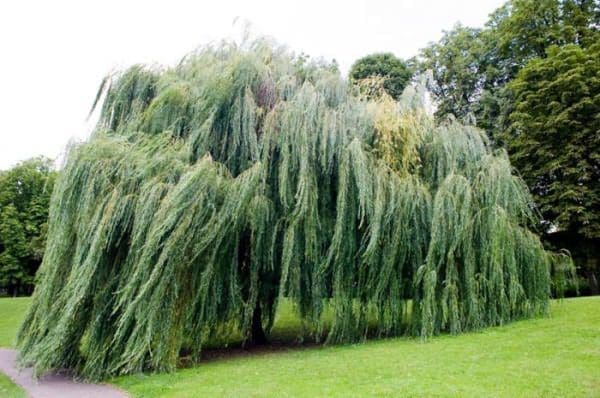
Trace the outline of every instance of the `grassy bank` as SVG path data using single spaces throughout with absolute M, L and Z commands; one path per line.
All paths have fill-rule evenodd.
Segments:
M 114 383 L 140 397 L 249 396 L 304 396 L 308 397 L 323 396 L 462 396 L 543 397 L 600 396 L 600 297 L 571 299 L 553 303 L 551 318 L 523 321 L 474 333 L 457 336 L 439 336 L 426 343 L 406 338 L 373 341 L 359 345 L 256 353 L 255 355 L 232 355 L 206 362 L 196 367 L 179 371 L 173 374 L 128 376 L 116 379 Z
M 112 382 L 137 397 L 258 396 L 341 396 L 488 396 L 511 397 L 600 397 L 600 296 L 552 302 L 552 317 L 518 322 L 504 326 L 458 336 L 439 336 L 426 343 L 407 338 L 389 339 L 348 346 L 291 348 L 278 347 L 248 352 L 237 349 L 220 351 L 196 367 L 180 370 L 172 374 L 136 375 L 118 378 Z M 10 346 L 30 299 L 0 299 L 0 346 Z M 276 335 L 292 337 L 301 325 L 286 305 L 279 316 L 275 328 Z M 0 395 L 11 397 L 18 393 L 6 389 L 11 387 L 0 376 Z
M 0 298 L 0 347 L 9 347 L 13 346 L 18 327 L 25 313 L 31 302 L 30 298 Z M 16 398 L 27 397 L 22 389 L 16 385 L 4 374 L 0 373 L 0 397 L 7 398 Z

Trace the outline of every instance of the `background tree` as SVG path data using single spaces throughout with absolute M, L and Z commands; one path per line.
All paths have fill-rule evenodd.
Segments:
M 597 244 L 600 239 L 600 42 L 586 49 L 576 45 L 548 48 L 546 58 L 531 60 L 508 86 L 514 98 L 514 110 L 510 116 L 511 126 L 504 136 L 514 164 L 520 171 L 530 188 L 546 222 L 576 237 L 575 241 L 596 240 L 596 244 L 586 245 L 597 249 L 586 255 L 585 267 L 593 290 L 597 293 L 598 289 L 596 277 L 592 273 L 600 254 Z
M 407 63 L 390 53 L 382 53 L 378 54 L 372 54 L 364 57 L 356 61 L 350 69 L 349 76 L 352 81 L 357 82 L 366 78 L 379 76 L 383 78 L 383 86 L 386 92 L 394 99 L 399 99 L 404 89 L 409 82 L 412 76 L 412 72 L 408 66 Z
M 485 46 L 484 56 L 481 61 L 484 66 L 484 77 L 485 81 L 476 115 L 478 126 L 484 129 L 502 146 L 501 136 L 510 124 L 509 116 L 514 108 L 511 95 L 506 90 L 506 84 L 515 78 L 521 69 L 531 60 L 546 57 L 546 49 L 551 46 L 560 46 L 575 44 L 583 47 L 593 44 L 597 39 L 600 11 L 600 3 L 595 0 L 511 0 L 491 14 L 482 35 Z
M 488 21 L 483 29 L 475 29 L 458 25 L 443 35 L 439 42 L 433 43 L 421 50 L 418 65 L 419 70 L 432 70 L 434 83 L 431 88 L 438 105 L 436 116 L 440 118 L 451 114 L 462 120 L 473 117 L 478 126 L 486 130 L 494 140 L 499 140 L 502 132 L 509 126 L 508 116 L 512 110 L 512 101 L 504 88 L 531 59 L 546 57 L 546 48 L 552 45 L 578 44 L 584 47 L 596 42 L 600 20 L 600 4 L 593 0 L 511 0 L 491 14 Z
M 465 27 L 458 23 L 452 30 L 445 32 L 441 40 L 428 46 L 421 51 L 422 62 L 418 65 L 422 71 L 431 70 L 434 83 L 430 88 L 434 96 L 438 101 L 436 115 L 439 119 L 446 115 L 451 114 L 463 121 L 469 115 L 474 115 L 476 111 L 485 80 L 483 63 L 485 47 L 481 35 L 481 30 Z
M 28 294 L 32 292 L 34 276 L 41 262 L 45 244 L 49 203 L 56 174 L 52 169 L 52 162 L 45 158 L 35 158 L 21 163 L 9 170 L 0 172 L 0 288 L 12 295 L 21 294 Z

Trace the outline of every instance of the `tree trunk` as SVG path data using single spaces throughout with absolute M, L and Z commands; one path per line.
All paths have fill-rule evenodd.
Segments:
M 600 295 L 600 290 L 597 279 L 595 274 L 597 270 L 597 259 L 592 257 L 588 257 L 587 262 L 587 267 L 586 272 L 589 284 L 590 290 L 590 295 Z
M 257 302 L 253 314 L 252 321 L 251 334 L 250 341 L 251 345 L 264 345 L 268 343 L 268 341 L 262 325 L 262 317 L 260 304 Z

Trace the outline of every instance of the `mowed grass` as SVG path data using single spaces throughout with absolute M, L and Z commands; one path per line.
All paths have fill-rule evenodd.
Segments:
M 205 361 L 193 368 L 183 369 L 171 374 L 150 374 L 121 377 L 111 381 L 137 397 L 298 397 L 428 396 L 475 397 L 600 397 L 600 296 L 553 301 L 551 317 L 517 322 L 504 326 L 457 336 L 438 336 L 423 344 L 418 339 L 402 338 L 372 341 L 363 344 L 331 347 L 282 348 L 246 353 L 240 350 L 222 352 L 219 357 Z M 9 299 L 0 299 L 0 345 L 12 342 L 28 300 L 23 298 L 19 304 Z M 275 334 L 290 337 L 300 324 L 290 311 L 290 306 L 285 306 L 275 325 Z M 6 322 L 8 314 L 16 323 Z M 4 388 L 0 377 L 0 397 Z
M 25 392 L 21 388 L 16 385 L 4 374 L 0 373 L 0 397 L 5 398 L 25 398 L 26 396 Z
M 216 359 L 205 362 L 194 368 L 180 370 L 172 374 L 138 375 L 118 378 L 112 382 L 139 397 L 195 397 L 202 396 L 221 397 L 298 397 L 430 396 L 567 397 L 589 397 L 600 396 L 600 297 L 571 299 L 552 303 L 552 317 L 517 322 L 504 326 L 458 336 L 440 336 L 423 343 L 416 339 L 404 338 L 373 341 L 357 345 L 330 347 L 318 347 Z M 283 316 L 290 322 L 289 313 Z M 278 323 L 275 328 L 287 326 Z
M 31 298 L 27 297 L 20 297 L 18 298 L 0 298 L 0 347 L 10 347 L 14 346 L 17 331 L 31 303 Z
M 14 344 L 17 330 L 31 302 L 31 298 L 0 298 L 0 347 L 12 347 Z M 25 392 L 11 381 L 6 375 L 0 373 L 0 397 L 5 398 L 17 398 L 26 397 Z

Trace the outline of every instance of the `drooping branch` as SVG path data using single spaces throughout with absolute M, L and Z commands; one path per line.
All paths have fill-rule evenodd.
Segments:
M 526 186 L 512 174 L 505 153 L 492 153 L 481 131 L 452 122 L 436 127 L 414 96 L 395 102 L 388 98 L 361 98 L 327 65 L 297 62 L 288 52 L 262 40 L 240 46 L 229 44 L 201 49 L 173 68 L 155 71 L 138 65 L 106 82 L 108 89 L 97 129 L 89 141 L 72 148 L 51 200 L 49 239 L 32 307 L 18 335 L 22 362 L 34 364 L 37 373 L 67 367 L 92 380 L 144 370 L 174 370 L 181 349 L 198 353 L 211 337 L 225 330 L 238 330 L 247 341 L 263 342 L 272 326 L 278 302 L 284 298 L 292 302 L 303 320 L 315 331 L 327 330 L 327 343 L 359 341 L 372 331 L 379 335 L 456 333 L 547 312 L 550 258 L 527 226 L 534 215 Z M 324 325 L 323 312 L 328 306 L 334 315 L 330 325 Z

